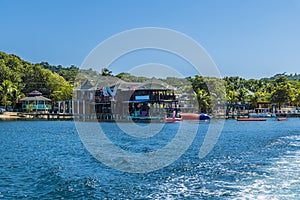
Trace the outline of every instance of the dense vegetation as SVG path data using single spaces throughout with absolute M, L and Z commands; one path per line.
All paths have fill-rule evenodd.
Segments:
M 197 95 L 198 100 L 200 109 L 203 108 L 204 111 L 209 111 L 214 103 L 211 103 L 215 96 L 222 97 L 222 90 L 219 90 L 221 82 L 226 87 L 222 88 L 225 89 L 224 98 L 227 103 L 234 104 L 240 103 L 242 104 L 246 103 L 250 103 L 250 108 L 256 108 L 258 102 L 270 102 L 277 106 L 279 110 L 283 104 L 287 104 L 293 106 L 300 106 L 300 81 L 293 80 L 289 80 L 287 76 L 281 75 L 273 79 L 266 79 L 266 78 L 258 80 L 254 79 L 247 80 L 239 77 L 226 77 L 220 80 L 215 78 L 208 78 L 197 76 L 191 79 L 191 81 L 193 88 Z M 206 85 L 212 85 L 212 89 L 208 89 Z M 206 103 L 202 103 L 203 99 L 206 99 Z M 213 94 L 217 92 L 217 95 Z
M 213 107 L 219 103 L 226 102 L 230 104 L 242 104 L 249 103 L 251 109 L 257 108 L 257 102 L 270 102 L 277 106 L 279 110 L 283 104 L 287 104 L 291 106 L 300 106 L 300 87 L 299 74 L 291 75 L 279 74 L 269 78 L 264 78 L 259 80 L 253 79 L 247 80 L 238 76 L 234 77 L 225 77 L 221 79 L 217 78 L 199 76 L 182 78 L 169 77 L 165 79 L 160 79 L 163 81 L 178 88 L 177 93 L 191 93 L 192 90 L 195 97 L 194 97 L 198 102 L 199 112 L 210 112 Z M 126 73 L 121 73 L 116 76 L 126 81 L 144 81 L 145 77 L 136 77 Z
M 257 102 L 271 102 L 275 104 L 280 108 L 284 104 L 288 104 L 294 106 L 300 106 L 300 74 L 292 74 L 288 75 L 284 73 L 278 74 L 270 78 L 264 78 L 259 80 L 253 79 L 247 80 L 240 77 L 226 77 L 221 79 L 217 78 L 199 76 L 183 78 L 169 77 L 161 80 L 177 88 L 177 94 L 192 94 L 193 98 L 198 101 L 199 111 L 205 112 L 209 112 L 216 103 L 221 103 L 225 101 L 233 104 L 249 102 L 251 108 L 257 107 Z M 76 66 L 64 67 L 60 65 L 54 66 L 46 62 L 35 64 L 25 61 L 15 55 L 10 55 L 0 51 L 0 104 L 5 106 L 10 105 L 15 106 L 19 99 L 23 97 L 31 91 L 36 90 L 42 92 L 44 96 L 48 97 L 55 101 L 71 99 L 73 88 L 77 86 L 82 81 L 88 78 L 96 78 L 100 75 L 105 76 L 113 76 L 111 71 L 105 68 L 99 73 L 91 69 L 83 70 L 79 70 Z M 115 76 L 127 82 L 144 82 L 149 78 L 143 77 L 139 77 L 123 72 Z
M 72 65 L 68 68 L 64 67 L 60 65 L 56 66 L 51 65 L 47 62 L 42 62 L 38 64 L 40 65 L 45 69 L 47 69 L 54 73 L 55 73 L 61 76 L 67 81 L 71 84 L 73 85 L 75 81 L 75 78 L 79 70 L 79 68 L 73 65 Z
M 33 64 L 29 62 L 23 60 L 15 55 L 11 55 L 1 52 L 0 53 L 0 98 L 1 102 L 0 104 L 5 106 L 11 105 L 14 107 L 20 98 L 24 97 L 27 94 L 34 90 L 37 90 L 43 93 L 43 95 L 50 98 L 55 101 L 56 100 L 70 99 L 72 95 L 73 88 L 71 84 L 72 78 L 69 81 L 71 82 L 66 81 L 64 77 L 60 75 L 49 70 L 44 68 L 41 64 Z
M 296 80 L 300 81 L 300 74 L 294 73 L 296 74 L 286 74 L 286 72 L 283 73 L 274 75 L 274 76 L 268 79 L 273 80 L 274 80 L 278 77 L 282 76 L 286 76 L 288 79 L 289 80 Z

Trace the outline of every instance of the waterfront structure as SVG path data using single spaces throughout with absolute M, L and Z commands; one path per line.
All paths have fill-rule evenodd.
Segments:
M 226 118 L 232 118 L 244 116 L 248 116 L 249 114 L 249 110 L 250 104 L 248 102 L 244 103 L 230 103 L 226 102 Z
M 27 97 L 20 99 L 20 100 L 22 104 L 22 111 L 28 111 L 26 112 L 33 111 L 47 111 L 51 109 L 51 100 L 47 98 L 42 96 L 42 93 L 36 90 L 35 90 L 31 92 L 30 92 Z
M 73 99 L 73 113 L 77 116 L 84 116 L 85 118 L 96 119 L 99 121 L 132 120 L 136 121 L 143 120 L 141 121 L 150 120 L 163 120 L 165 115 L 172 115 L 173 111 L 175 111 L 177 115 L 179 107 L 175 92 L 176 88 L 161 81 L 155 78 L 152 78 L 147 81 L 142 83 L 138 82 L 126 82 L 115 77 L 109 76 L 100 76 L 95 79 L 89 79 L 83 82 L 79 88 L 75 91 L 75 99 Z

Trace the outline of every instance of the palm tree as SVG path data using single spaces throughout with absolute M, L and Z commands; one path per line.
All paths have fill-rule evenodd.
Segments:
M 204 90 L 200 89 L 199 88 L 197 92 L 197 96 L 198 104 L 199 112 L 207 112 L 210 104 L 210 97 L 208 93 Z
M 16 87 L 14 87 L 11 95 L 12 99 L 12 106 L 15 110 L 16 106 L 16 105 L 23 96 L 24 98 L 24 95 L 21 91 L 21 90 Z
M 8 105 L 13 105 L 13 109 L 14 108 L 16 107 L 16 103 L 18 103 L 18 100 L 24 96 L 24 95 L 19 88 L 18 85 L 14 84 L 9 80 L 4 80 L 0 86 L 0 94 L 1 102 L 4 106 L 6 109 Z
M 239 98 L 238 94 L 237 92 L 233 90 L 229 90 L 226 94 L 226 99 L 228 102 L 228 103 L 232 104 L 236 104 L 238 102 Z
M 237 92 L 238 95 L 238 99 L 241 103 L 245 103 L 246 98 L 248 97 L 248 93 L 249 91 L 243 87 L 242 87 L 238 89 Z
M 4 80 L 1 85 L 0 87 L 1 97 L 1 102 L 4 106 L 6 109 L 8 105 L 11 105 L 11 95 L 14 89 L 13 83 L 9 80 Z

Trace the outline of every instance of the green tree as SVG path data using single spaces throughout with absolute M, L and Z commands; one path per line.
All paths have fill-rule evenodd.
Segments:
M 237 97 L 239 102 L 244 103 L 248 100 L 247 98 L 249 95 L 249 91 L 243 87 L 241 89 L 240 87 L 237 91 Z
M 19 100 L 25 96 L 17 86 L 15 85 L 13 90 L 11 94 L 12 100 L 12 105 L 13 109 L 15 109 L 17 104 L 18 102 L 19 104 Z
M 101 74 L 103 76 L 112 76 L 112 71 L 111 71 L 107 68 L 103 68 Z
M 17 56 L 7 54 L 3 52 L 0 52 L 0 81 L 1 87 L 0 100 L 2 104 L 15 106 L 18 101 L 23 95 L 23 94 L 27 94 L 34 90 L 37 90 L 43 93 L 44 96 L 49 97 L 53 97 L 53 100 L 62 100 L 71 99 L 75 77 L 78 71 L 77 67 L 73 66 L 66 68 L 60 65 L 58 66 L 53 66 L 46 62 L 38 64 L 34 64 L 27 62 L 23 60 Z M 85 75 L 97 75 L 100 74 L 90 70 L 86 70 Z
M 210 104 L 210 97 L 208 93 L 206 91 L 199 88 L 198 89 L 197 94 L 198 108 L 200 113 L 203 112 L 208 112 Z
M 196 75 L 195 78 L 192 78 L 190 79 L 192 83 L 192 87 L 196 94 L 197 92 L 198 94 L 198 89 L 200 89 L 206 91 L 208 93 L 209 93 L 207 85 L 205 80 L 204 77 Z
M 294 95 L 292 102 L 294 106 L 300 106 L 300 88 L 298 88 Z
M 10 106 L 12 102 L 11 100 L 11 96 L 13 92 L 14 88 L 14 87 L 13 83 L 9 80 L 4 80 L 6 81 L 3 81 L 0 87 L 1 97 L 1 103 L 3 104 L 6 109 L 9 104 Z
M 290 103 L 292 98 L 291 97 L 291 90 L 288 84 L 286 85 L 280 85 L 276 87 L 274 91 L 271 95 L 271 100 L 272 102 L 277 104 L 280 110 L 283 103 Z
M 234 104 L 238 103 L 239 99 L 239 96 L 237 92 L 233 90 L 231 90 L 226 93 L 226 98 L 227 102 L 231 104 Z
M 250 106 L 252 109 L 257 108 L 258 104 L 256 103 L 261 102 L 269 101 L 270 97 L 269 93 L 262 91 L 258 91 L 256 92 L 252 95 L 251 95 L 249 99 L 250 101 Z
M 72 96 L 73 88 L 70 84 L 69 82 L 68 82 L 62 77 L 57 74 L 50 73 L 48 78 L 49 78 L 47 85 L 47 87 L 51 92 L 51 98 L 56 101 L 61 100 L 68 100 L 72 99 Z
M 284 84 L 288 82 L 288 78 L 284 75 L 279 75 L 281 76 L 277 76 L 275 79 L 275 82 L 277 85 Z

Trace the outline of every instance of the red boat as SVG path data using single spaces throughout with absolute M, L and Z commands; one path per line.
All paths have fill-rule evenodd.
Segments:
M 180 114 L 183 119 L 186 120 L 210 120 L 211 118 L 209 115 L 205 114 L 201 113 L 203 114 L 188 113 L 182 113 Z
M 264 118 L 237 118 L 237 121 L 265 121 L 268 119 Z
M 191 113 L 182 113 L 180 114 L 183 119 L 186 120 L 199 120 L 199 114 Z
M 173 122 L 182 121 L 183 120 L 182 117 L 178 118 L 174 118 L 176 117 L 172 118 L 174 117 L 170 118 L 164 117 L 164 121 L 167 122 Z
M 288 118 L 277 118 L 277 121 L 283 121 L 287 119 Z

